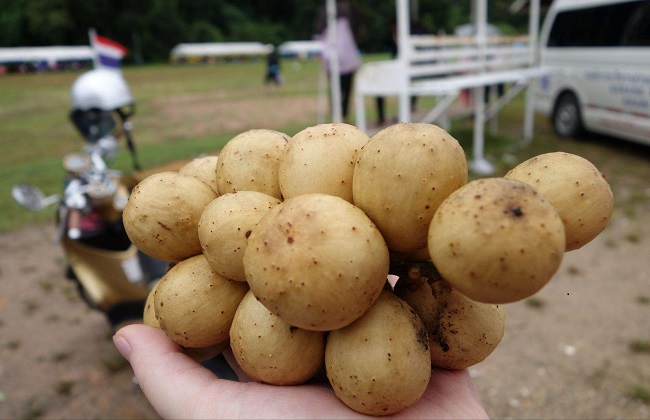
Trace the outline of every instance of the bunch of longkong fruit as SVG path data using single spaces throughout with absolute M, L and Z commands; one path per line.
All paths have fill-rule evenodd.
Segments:
M 456 139 L 435 124 L 401 123 L 388 127 L 370 137 L 350 124 L 323 124 L 309 127 L 291 137 L 277 131 L 262 129 L 249 130 L 232 138 L 217 156 L 198 157 L 176 172 L 162 172 L 147 177 L 134 188 L 123 216 L 129 237 L 142 252 L 171 263 L 168 271 L 151 292 L 144 313 L 144 323 L 161 329 L 198 361 L 213 357 L 229 346 L 241 369 L 254 380 L 273 385 L 300 385 L 324 371 L 337 397 L 352 410 L 371 415 L 393 414 L 417 402 L 426 390 L 433 368 L 464 369 L 484 360 L 498 345 L 504 335 L 504 304 L 525 299 L 540 290 L 556 272 L 565 252 L 582 247 L 604 230 L 613 209 L 613 193 L 601 172 L 583 157 L 560 152 L 539 155 L 516 166 L 503 177 L 483 178 L 469 182 L 466 155 Z

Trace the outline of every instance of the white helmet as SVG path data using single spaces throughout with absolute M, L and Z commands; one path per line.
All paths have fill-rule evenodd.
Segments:
M 78 110 L 85 111 L 92 109 L 98 109 L 106 111 L 112 111 L 126 106 L 133 105 L 134 99 L 126 82 L 119 71 L 106 69 L 94 69 L 83 74 L 76 79 L 72 86 L 71 95 L 73 108 Z

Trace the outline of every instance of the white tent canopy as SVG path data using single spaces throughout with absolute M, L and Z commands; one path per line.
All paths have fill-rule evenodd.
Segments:
M 280 55 L 292 57 L 293 56 L 303 57 L 318 56 L 322 54 L 323 50 L 323 42 L 316 40 L 310 40 L 308 41 L 288 41 L 279 45 L 278 50 Z
M 171 56 L 173 60 L 189 57 L 232 57 L 255 56 L 263 56 L 269 54 L 273 49 L 273 45 L 265 44 L 258 42 L 218 42 L 216 43 L 184 43 L 176 45 L 171 51 Z
M 49 46 L 47 47 L 14 47 L 0 48 L 0 63 L 18 63 L 41 62 L 53 63 L 65 61 L 85 61 L 94 59 L 94 52 L 92 48 L 88 46 Z

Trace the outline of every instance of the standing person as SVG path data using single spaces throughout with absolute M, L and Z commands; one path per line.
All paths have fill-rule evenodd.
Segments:
M 341 106 L 343 119 L 344 123 L 348 121 L 349 105 L 355 71 L 361 66 L 361 55 L 357 44 L 357 40 L 363 33 L 364 29 L 357 14 L 348 1 L 344 0 L 337 2 L 336 17 L 336 34 L 337 42 L 336 47 L 337 51 L 339 71 L 341 91 Z M 327 27 L 327 14 L 324 6 L 321 6 L 318 13 L 315 27 L 316 39 L 323 41 L 327 47 L 328 44 Z M 325 47 L 323 51 L 324 64 L 326 72 L 330 75 L 329 50 Z
M 267 69 L 265 77 L 264 84 L 267 85 L 270 83 L 274 83 L 276 86 L 280 86 L 282 82 L 280 72 L 280 61 L 278 52 L 277 48 L 273 47 L 273 50 L 268 54 L 267 59 Z

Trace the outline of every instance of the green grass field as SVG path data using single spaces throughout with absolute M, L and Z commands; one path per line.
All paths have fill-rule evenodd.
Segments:
M 42 73 L 0 76 L 0 142 L 3 152 L 0 156 L 0 232 L 18 228 L 26 224 L 51 219 L 51 209 L 36 213 L 28 212 L 13 201 L 10 191 L 13 184 L 26 183 L 37 185 L 48 195 L 61 192 L 63 173 L 61 158 L 67 153 L 78 151 L 83 147 L 83 140 L 67 117 L 71 109 L 70 88 L 80 73 Z M 177 119 L 157 116 L 155 110 L 166 107 L 168 114 L 191 115 L 192 109 L 201 110 L 203 100 L 224 103 L 250 100 L 252 104 L 262 90 L 264 64 L 261 60 L 242 63 L 227 63 L 211 66 L 151 66 L 125 69 L 124 74 L 136 99 L 137 112 L 133 120 L 135 141 L 142 166 L 148 168 L 178 159 L 184 159 L 218 150 L 239 131 L 220 130 L 218 126 L 199 134 L 183 135 Z M 282 88 L 270 93 L 276 97 L 314 97 L 318 96 L 318 62 L 307 62 L 288 69 L 284 72 L 286 83 Z M 313 116 L 307 116 L 304 121 L 282 126 L 268 127 L 290 133 L 315 122 Z M 125 170 L 131 169 L 130 158 L 125 147 L 114 163 L 114 167 Z M 249 110 L 250 128 L 257 128 L 254 109 Z M 174 109 L 174 99 L 181 103 Z M 191 118 L 183 118 L 192 125 Z
M 270 128 L 292 135 L 304 128 L 319 122 L 318 117 L 327 106 L 327 99 L 319 93 L 325 85 L 320 72 L 320 62 L 283 62 L 284 85 L 279 88 L 265 88 L 262 83 L 265 67 L 263 60 L 245 62 L 179 66 L 163 65 L 126 68 L 124 74 L 136 98 L 137 112 L 134 118 L 134 135 L 141 163 L 145 169 L 176 160 L 218 151 L 234 135 L 251 128 Z M 0 133 L 0 232 L 16 229 L 28 224 L 52 220 L 52 208 L 33 214 L 15 203 L 11 196 L 11 186 L 17 183 L 28 183 L 39 186 L 46 194 L 61 193 L 63 174 L 61 159 L 66 153 L 82 150 L 83 140 L 67 118 L 71 108 L 70 87 L 79 73 L 41 73 L 21 75 L 7 75 L 0 77 Z M 607 159 L 611 150 L 605 145 L 556 139 L 545 117 L 537 116 L 535 136 L 531 144 L 521 143 L 523 118 L 523 94 L 499 113 L 497 133 L 486 132 L 486 156 L 496 164 L 497 176 L 524 159 L 543 152 L 565 150 L 580 154 L 617 172 L 629 165 Z M 462 144 L 471 159 L 471 120 L 455 120 L 451 132 Z M 130 157 L 124 148 L 112 166 L 127 171 L 131 169 Z M 375 118 L 374 99 L 369 98 L 366 105 L 370 122 Z M 396 115 L 396 99 L 388 99 L 387 116 Z M 418 106 L 423 110 L 434 103 L 432 98 L 421 98 Z M 384 58 L 376 55 L 370 59 Z

